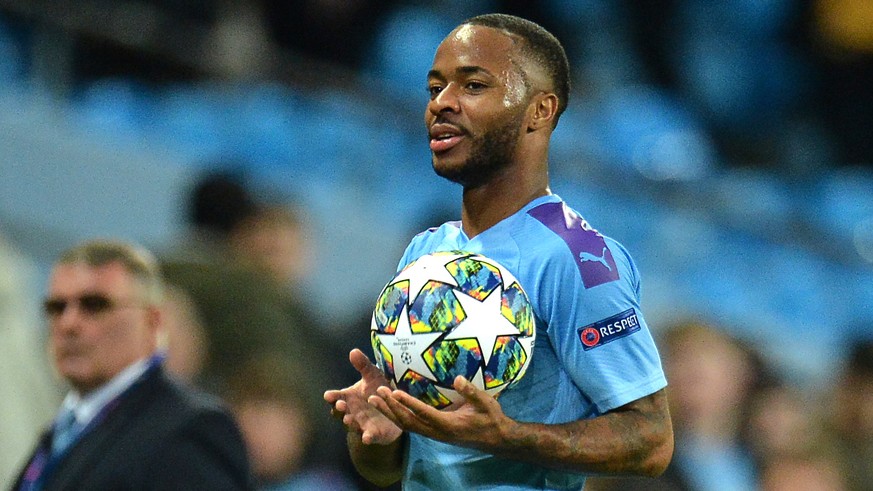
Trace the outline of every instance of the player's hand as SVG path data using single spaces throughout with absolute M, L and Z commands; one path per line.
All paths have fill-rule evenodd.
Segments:
M 439 410 L 399 390 L 392 390 L 387 387 L 380 387 L 377 391 L 378 397 L 371 397 L 369 402 L 403 430 L 415 432 L 430 438 L 457 445 L 496 453 L 501 445 L 502 437 L 515 423 L 512 419 L 506 416 L 497 400 L 475 386 L 463 377 L 459 376 L 454 380 L 453 387 L 463 397 L 464 401 L 444 410 Z
M 350 352 L 349 357 L 350 362 L 361 375 L 361 379 L 351 386 L 340 390 L 329 390 L 324 393 L 324 398 L 331 406 L 331 414 L 345 425 L 348 431 L 358 433 L 365 444 L 377 444 L 386 445 L 395 441 L 401 436 L 402 430 L 388 418 L 375 406 L 367 402 L 369 397 L 374 397 L 379 387 L 387 387 L 388 381 L 377 367 L 373 365 L 364 353 L 360 349 L 355 349 Z

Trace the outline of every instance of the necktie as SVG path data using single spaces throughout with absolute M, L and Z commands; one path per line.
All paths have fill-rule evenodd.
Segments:
M 52 455 L 58 455 L 64 452 L 74 441 L 81 429 L 81 425 L 76 420 L 75 415 L 72 410 L 67 410 L 60 416 L 56 422 L 53 437 L 51 449 Z

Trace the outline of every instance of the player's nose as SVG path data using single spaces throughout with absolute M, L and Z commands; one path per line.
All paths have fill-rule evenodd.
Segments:
M 428 109 L 434 116 L 447 111 L 456 112 L 460 112 L 460 105 L 457 90 L 457 85 L 453 83 L 450 83 L 433 97 L 430 100 L 428 104 Z

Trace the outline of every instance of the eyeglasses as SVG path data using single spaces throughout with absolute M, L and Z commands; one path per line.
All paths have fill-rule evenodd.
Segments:
M 119 307 L 128 306 L 137 306 L 140 304 L 123 303 L 101 294 L 86 294 L 77 298 L 69 299 L 48 299 L 44 302 L 43 307 L 45 314 L 49 317 L 58 317 L 62 315 L 70 303 L 77 303 L 81 312 L 87 315 L 96 315 L 104 313 Z

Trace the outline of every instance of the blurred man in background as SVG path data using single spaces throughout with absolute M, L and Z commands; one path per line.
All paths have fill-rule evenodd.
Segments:
M 13 489 L 63 489 L 96 490 L 137 488 L 235 490 L 251 488 L 249 466 L 241 433 L 228 411 L 213 398 L 187 390 L 165 374 L 157 344 L 162 321 L 160 308 L 162 285 L 156 260 L 147 252 L 126 243 L 90 241 L 64 252 L 52 270 L 44 306 L 50 329 L 49 345 L 56 370 L 71 386 L 52 426 L 45 431 Z
M 226 400 L 247 401 L 236 414 L 241 417 L 259 485 L 277 485 L 305 470 L 318 472 L 328 466 L 355 476 L 342 439 L 343 430 L 327 418 L 306 418 L 322 407 L 321 395 L 326 388 L 339 384 L 346 372 L 336 369 L 332 360 L 342 359 L 348 350 L 340 354 L 326 331 L 309 313 L 310 300 L 304 281 L 315 251 L 310 248 L 304 212 L 288 200 L 282 200 L 271 186 L 258 185 L 244 172 L 221 170 L 204 174 L 194 182 L 184 205 L 189 218 L 187 233 L 162 257 L 161 268 L 169 288 L 169 367 L 201 389 Z M 262 445 L 259 436 L 279 437 L 294 418 L 302 422 L 309 434 L 323 436 L 318 443 L 292 448 L 299 456 L 286 452 L 288 445 Z M 302 410 L 283 415 L 274 408 L 290 406 L 274 393 L 274 387 L 283 380 L 294 380 L 294 404 Z M 240 373 L 262 374 L 266 365 L 271 368 L 272 383 L 240 382 Z M 275 459 L 275 469 L 288 472 L 265 471 L 261 457 Z M 278 427 L 272 435 L 267 428 Z

